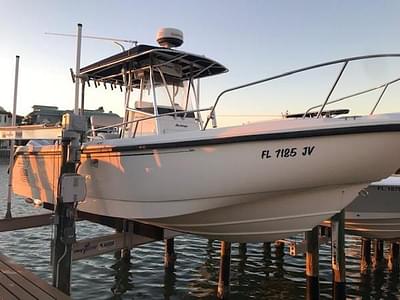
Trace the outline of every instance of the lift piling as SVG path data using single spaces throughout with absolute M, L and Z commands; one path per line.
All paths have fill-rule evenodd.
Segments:
M 230 290 L 230 272 L 231 250 L 231 242 L 221 241 L 220 265 L 219 276 L 219 278 L 217 290 L 217 298 L 220 299 L 228 299 Z
M 373 260 L 372 264 L 374 269 L 377 269 L 383 266 L 384 258 L 384 242 L 385 241 L 376 239 L 373 243 L 373 247 L 374 253 Z
M 361 251 L 360 256 L 361 254 L 360 263 L 360 270 L 362 274 L 366 272 L 371 264 L 371 240 L 366 238 L 362 238 L 361 241 Z
M 319 299 L 319 226 L 312 228 L 312 230 L 305 233 L 306 243 L 306 275 L 307 287 L 306 298 L 310 300 L 313 299 Z
M 344 221 L 345 215 L 344 210 L 331 217 L 331 230 L 332 234 L 331 239 L 332 269 L 333 287 L 333 299 L 346 299 L 345 280 L 345 236 Z
M 176 259 L 176 254 L 174 248 L 174 238 L 164 239 L 164 268 L 170 270 L 172 270 L 174 267 Z
M 390 271 L 398 271 L 399 269 L 399 245 L 397 242 L 393 241 L 392 241 L 390 245 L 390 248 L 388 260 L 388 267 Z

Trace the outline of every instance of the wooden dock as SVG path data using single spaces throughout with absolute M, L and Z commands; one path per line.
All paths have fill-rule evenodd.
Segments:
M 38 277 L 31 272 L 25 269 L 4 255 L 0 254 L 0 299 L 4 300 L 13 299 L 33 300 L 34 299 L 46 300 L 61 299 L 71 299 L 71 298 Z

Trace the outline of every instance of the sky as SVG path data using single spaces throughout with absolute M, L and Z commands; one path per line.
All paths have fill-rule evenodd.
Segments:
M 76 42 L 75 38 L 46 35 L 45 32 L 51 32 L 75 34 L 79 23 L 83 24 L 83 34 L 135 40 L 140 43 L 154 45 L 157 30 L 162 27 L 176 27 L 184 32 L 184 41 L 181 50 L 204 55 L 218 61 L 227 67 L 231 72 L 202 80 L 201 95 L 204 106 L 212 105 L 219 92 L 231 87 L 305 66 L 346 57 L 382 53 L 400 53 L 400 1 L 375 1 L 371 0 L 329 1 L 282 0 L 278 1 L 258 0 L 181 1 L 177 0 L 129 1 L 116 0 L 110 1 L 97 0 L 75 1 L 22 0 L 16 1 L 0 0 L 0 48 L 1 84 L 0 105 L 7 110 L 12 110 L 14 79 L 15 55 L 21 55 L 17 113 L 24 115 L 30 112 L 33 104 L 55 105 L 63 109 L 72 109 L 74 101 L 74 88 L 68 68 L 75 68 Z M 216 114 L 233 121 L 236 115 L 253 115 L 264 118 L 269 115 L 278 115 L 283 112 L 301 112 L 310 106 L 321 103 L 325 98 L 338 73 L 340 65 L 303 76 L 294 76 L 279 82 L 247 89 L 227 96 L 222 101 Z M 378 63 L 369 61 L 349 66 L 332 98 L 338 97 L 400 77 L 400 60 L 381 59 Z M 120 92 L 101 89 L 90 89 L 85 100 L 87 108 L 94 109 L 102 105 L 106 111 L 112 111 L 122 114 L 123 96 Z M 84 39 L 82 46 L 82 66 L 121 51 L 116 45 L 110 42 Z M 394 85 L 388 89 L 380 109 L 386 111 L 399 111 L 400 103 L 394 99 L 400 92 L 400 88 Z M 356 114 L 368 112 L 379 94 L 378 90 L 362 100 L 354 100 L 350 105 Z M 348 108 L 342 103 L 340 108 Z

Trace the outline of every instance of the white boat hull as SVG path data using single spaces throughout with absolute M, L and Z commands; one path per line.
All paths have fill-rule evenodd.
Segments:
M 366 238 L 388 240 L 400 239 L 400 176 L 394 175 L 386 179 L 369 185 L 365 192 L 357 197 L 346 209 L 346 229 L 347 233 L 361 236 Z
M 79 204 L 79 209 L 96 214 L 134 219 L 180 231 L 198 234 L 211 238 L 235 241 L 270 241 L 290 236 L 303 231 L 309 230 L 345 207 L 354 199 L 361 188 L 394 172 L 396 165 L 392 162 L 400 160 L 400 131 L 329 134 L 312 135 L 301 129 L 288 136 L 288 131 L 295 130 L 298 124 L 310 126 L 331 122 L 342 126 L 350 122 L 343 120 L 318 120 L 266 122 L 258 125 L 223 129 L 191 134 L 196 136 L 181 142 L 182 134 L 130 140 L 111 140 L 86 146 L 83 151 L 81 164 L 78 172 L 86 177 L 87 191 L 86 202 Z M 14 171 L 14 186 L 17 194 L 54 203 L 59 167 L 59 154 L 51 156 L 57 150 L 54 145 L 35 150 L 20 149 Z M 271 131 L 274 127 L 283 125 L 294 127 L 286 130 L 283 137 L 247 139 L 247 132 Z M 149 143 L 157 138 L 157 144 Z M 150 141 L 145 147 L 142 141 Z M 386 159 L 377 162 L 382 156 Z

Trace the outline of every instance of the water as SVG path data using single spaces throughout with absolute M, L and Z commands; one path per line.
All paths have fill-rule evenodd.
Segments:
M 219 265 L 219 244 L 216 240 L 212 243 L 205 239 L 194 236 L 185 235 L 175 238 L 175 250 L 177 254 L 177 260 L 173 271 L 164 271 L 163 262 L 163 242 L 156 242 L 136 248 L 132 252 L 132 257 L 129 264 L 115 258 L 113 254 L 109 254 L 74 262 L 72 272 L 72 299 L 215 299 Z M 305 267 L 305 256 L 289 257 L 286 248 L 284 257 L 277 257 L 273 245 L 270 253 L 264 250 L 263 245 L 259 244 L 248 244 L 246 254 L 240 253 L 237 244 L 232 245 L 231 280 L 231 299 L 304 299 L 306 294 Z M 362 276 L 359 271 L 360 249 L 360 239 L 352 236 L 346 236 L 346 277 L 348 298 L 377 299 L 400 299 L 399 283 L 399 272 L 390 272 L 384 265 L 376 271 L 371 270 Z M 49 264 L 52 230 L 51 226 L 39 228 L 0 233 L 0 251 L 32 271 L 40 277 L 51 283 L 51 268 Z M 331 299 L 330 245 L 320 245 L 320 289 L 321 299 Z M 79 239 L 114 232 L 109 228 L 87 222 L 78 222 L 77 233 Z M 13 217 L 48 212 L 26 204 L 21 198 L 16 198 L 13 203 Z M 3 162 L 0 166 L 0 200 L 6 199 L 7 191 L 7 166 Z M 0 201 L 0 212 L 5 215 L 5 201 Z

